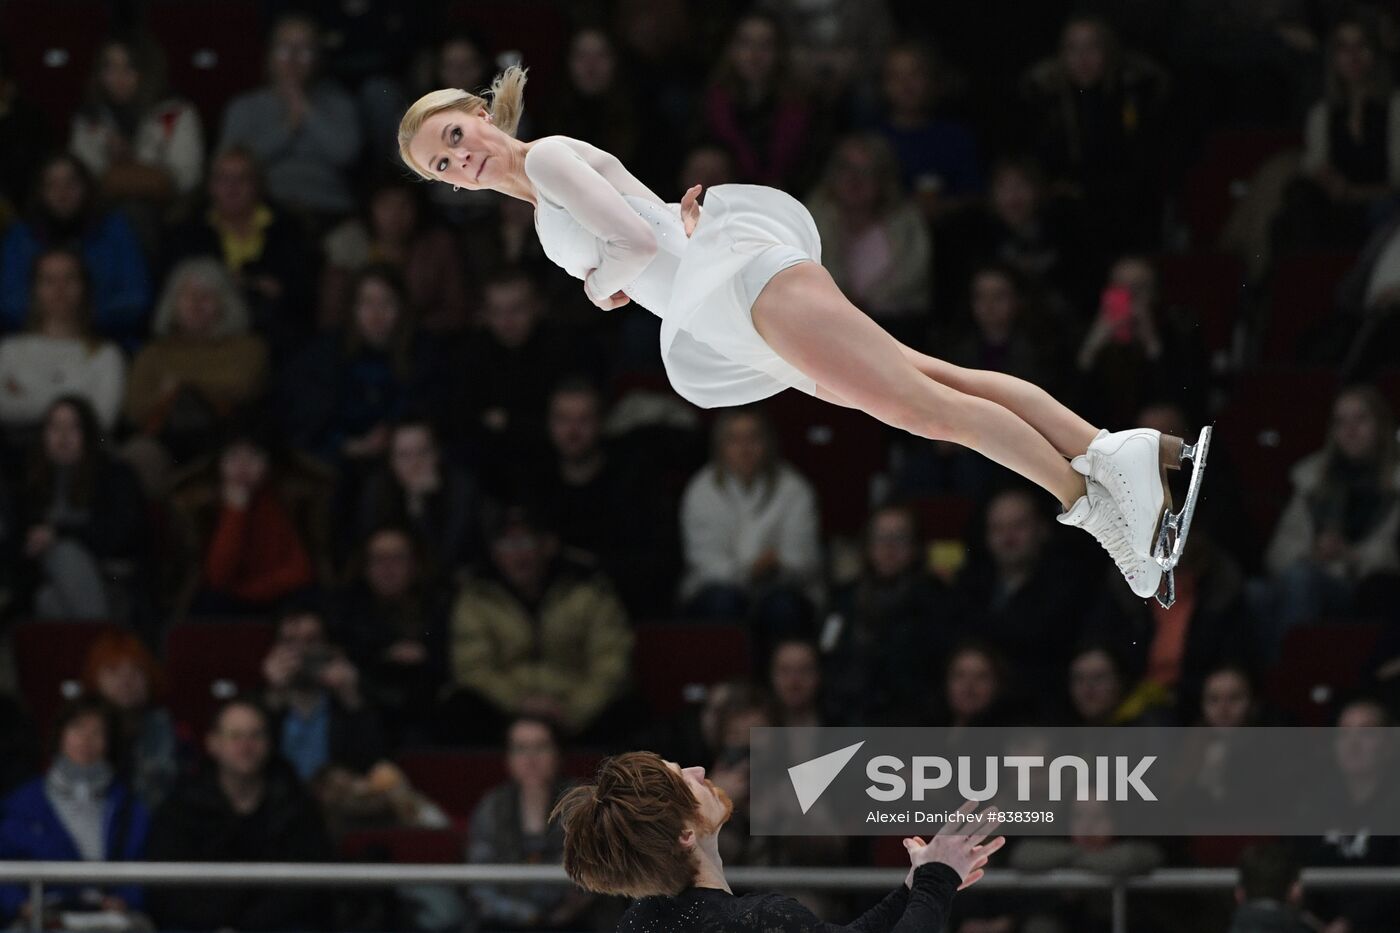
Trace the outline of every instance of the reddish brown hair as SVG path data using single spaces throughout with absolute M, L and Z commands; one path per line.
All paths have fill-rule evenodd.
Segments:
M 560 818 L 565 833 L 564 866 L 569 877 L 584 890 L 636 898 L 652 895 L 676 895 L 693 882 L 696 868 L 692 854 L 680 845 L 679 838 L 687 826 L 699 822 L 699 803 L 684 779 L 654 752 L 636 751 L 607 758 L 598 766 L 593 782 L 574 786 L 560 797 L 549 818 Z
M 128 661 L 135 663 L 142 670 L 147 682 L 149 702 L 154 704 L 164 695 L 165 685 L 164 673 L 159 663 L 138 637 L 129 632 L 115 631 L 100 635 L 91 645 L 85 660 L 81 681 L 86 693 L 97 695 L 97 676 L 103 668 Z

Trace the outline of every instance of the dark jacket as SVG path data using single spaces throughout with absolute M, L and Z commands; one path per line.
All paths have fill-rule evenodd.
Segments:
M 827 617 L 840 620 L 840 629 L 826 658 L 824 678 L 833 708 L 840 713 L 842 721 L 853 725 L 916 724 L 928 712 L 929 676 L 942 668 L 963 624 L 963 610 L 957 597 L 936 577 L 915 570 L 888 581 L 862 578 L 834 592 Z
M 285 767 L 278 766 L 269 775 L 264 800 L 252 814 L 236 814 L 213 774 L 189 779 L 177 786 L 155 817 L 147 853 L 152 861 L 199 862 L 318 862 L 332 859 L 331 846 L 315 803 Z M 149 909 L 160 928 L 196 931 L 231 928 L 242 932 L 324 928 L 328 925 L 328 900 L 322 893 L 294 888 L 173 887 L 152 889 Z
M 284 371 L 280 391 L 285 428 L 293 444 L 332 464 L 339 461 L 344 442 L 414 412 L 435 396 L 436 355 L 433 345 L 424 340 L 411 340 L 401 361 L 392 354 L 364 347 L 348 351 L 340 334 L 319 337 Z
M 1229 933 L 1309 933 L 1313 928 L 1303 922 L 1296 909 L 1286 904 L 1270 900 L 1255 900 L 1240 905 L 1235 914 L 1229 928 Z
M 1091 594 L 1077 556 L 1072 557 L 1060 552 L 1053 537 L 1032 575 L 1017 589 L 1006 594 L 991 562 L 983 559 L 971 563 L 958 580 L 958 589 L 968 609 L 968 635 L 991 642 L 1004 654 L 1011 668 L 1018 676 L 1010 686 L 1009 701 L 1041 706 L 1046 698 L 1062 695 L 1071 653 L 1080 635 L 1084 608 Z

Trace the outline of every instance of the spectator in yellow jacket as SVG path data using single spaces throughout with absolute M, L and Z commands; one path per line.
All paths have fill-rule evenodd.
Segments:
M 450 741 L 493 742 L 511 717 L 528 713 L 556 721 L 566 735 L 583 742 L 604 743 L 620 736 L 631 717 L 630 666 L 634 636 L 624 609 L 608 579 L 595 568 L 560 550 L 557 537 L 524 507 L 506 507 L 496 515 L 489 530 L 490 565 L 481 575 L 469 580 L 458 594 L 451 621 L 450 642 L 453 689 L 444 721 Z

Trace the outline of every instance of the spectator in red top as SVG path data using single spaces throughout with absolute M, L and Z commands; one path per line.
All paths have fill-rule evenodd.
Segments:
M 185 541 L 185 569 L 177 604 L 201 614 L 255 613 L 273 609 L 288 597 L 315 586 L 329 575 L 326 567 L 329 482 L 321 466 L 282 452 L 254 431 L 234 431 L 214 459 L 200 467 L 177 487 L 172 499 Z
M 794 186 L 808 142 L 811 114 L 808 106 L 796 93 L 788 76 L 788 55 L 775 19 L 755 12 L 739 20 L 704 99 L 705 128 L 709 134 L 728 149 L 734 157 L 741 181 L 783 188 Z

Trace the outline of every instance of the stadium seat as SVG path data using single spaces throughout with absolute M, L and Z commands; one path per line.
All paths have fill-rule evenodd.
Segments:
M 888 467 L 887 427 L 863 412 L 833 405 L 798 391 L 785 391 L 766 403 L 768 414 L 777 432 L 783 456 L 815 486 L 825 533 L 859 535 L 868 514 L 874 477 Z
M 1201 153 L 1185 179 L 1182 208 L 1194 242 L 1200 248 L 1210 248 L 1215 244 L 1236 202 L 1245 192 L 1250 181 L 1266 161 L 1281 152 L 1299 145 L 1301 141 L 1296 129 L 1252 128 L 1219 131 L 1206 140 Z
M 45 735 L 52 719 L 66 700 L 77 694 L 83 666 L 90 646 L 99 636 L 118 629 L 114 624 L 102 621 L 31 621 L 18 624 L 13 630 L 12 639 L 19 689 L 37 728 Z
M 1267 540 L 1291 491 L 1290 470 L 1299 459 L 1321 448 L 1325 442 L 1332 399 L 1338 387 L 1335 374 L 1321 370 L 1276 370 L 1256 372 L 1241 376 L 1215 425 L 1215 443 L 1225 444 L 1242 483 L 1244 507 L 1257 532 L 1257 540 Z
M 1235 329 L 1239 317 L 1245 273 L 1243 262 L 1229 253 L 1206 251 L 1161 254 L 1154 260 L 1159 271 L 1163 299 L 1168 305 L 1184 307 L 1194 312 L 1201 321 L 1205 346 L 1213 358 L 1230 354 L 1234 344 Z
M 748 677 L 751 669 L 751 648 L 747 631 L 739 625 L 723 623 L 657 623 L 637 625 L 633 657 L 633 670 L 638 689 L 655 717 L 666 717 L 679 711 L 700 687 L 735 678 Z
M 39 2 L 18 2 L 0 3 L 0 36 L 7 37 L 5 52 L 9 58 L 9 66 L 23 94 L 48 117 L 54 143 L 67 140 L 70 130 L 69 119 L 82 100 L 97 47 L 110 30 L 112 4 L 99 0 L 65 0 L 61 3 Z
M 472 0 L 452 0 L 441 7 L 440 20 L 448 29 L 465 29 L 485 51 L 517 50 L 522 53 L 524 65 L 530 67 L 530 82 L 544 94 L 562 79 L 562 65 L 565 61 L 569 27 L 560 5 L 550 0 L 516 0 L 510 3 L 483 3 Z
M 1389 369 L 1378 374 L 1374 381 L 1375 385 L 1389 402 L 1393 412 L 1400 414 L 1400 369 Z
M 883 835 L 872 838 L 872 859 L 873 867 L 908 867 L 910 863 L 910 856 L 902 841 L 904 837 L 899 835 Z
M 1196 836 L 1187 838 L 1186 845 L 1187 853 L 1193 865 L 1199 867 L 1210 867 L 1231 868 L 1237 866 L 1245 849 L 1252 845 L 1267 843 L 1271 841 L 1268 837 L 1246 836 Z
M 214 710 L 222 700 L 239 693 L 255 689 L 262 683 L 262 664 L 274 641 L 274 627 L 265 621 L 188 622 L 172 625 L 166 637 L 165 656 L 171 688 L 170 703 L 176 721 L 197 735 L 203 733 Z
M 1297 252 L 1280 258 L 1270 279 L 1262 349 L 1264 362 L 1268 365 L 1289 365 L 1297 361 L 1303 339 L 1313 334 L 1337 314 L 1337 287 L 1355 263 L 1356 256 L 1353 252 L 1322 250 Z
M 1368 672 L 1367 668 L 1380 635 L 1381 626 L 1375 623 L 1325 622 L 1292 628 L 1285 634 L 1278 662 L 1270 669 L 1264 686 L 1267 697 L 1276 706 L 1295 717 L 1300 725 L 1310 726 L 1330 725 L 1335 702 L 1348 691 L 1361 686 Z
M 972 517 L 976 508 L 974 500 L 967 496 L 951 495 L 929 495 L 910 500 L 905 504 L 917 514 L 925 541 L 952 540 L 966 540 Z
M 407 864 L 458 864 L 465 861 L 465 840 L 461 831 L 454 829 L 394 828 L 357 830 L 346 833 L 340 843 L 340 855 L 348 861 Z
M 453 818 L 463 824 L 469 819 L 474 808 L 486 792 L 507 779 L 506 763 L 503 750 L 470 750 L 438 748 L 404 750 L 396 756 L 395 761 L 415 788 L 438 804 Z M 602 757 L 596 751 L 577 749 L 565 753 L 561 768 L 564 774 L 578 778 L 590 776 Z
M 224 106 L 234 95 L 257 87 L 263 80 L 263 46 L 258 39 L 262 33 L 260 10 L 263 5 L 252 0 L 219 0 L 215 2 L 191 2 L 187 0 L 147 0 L 145 20 L 152 34 L 165 51 L 171 89 L 177 94 L 191 101 L 199 111 L 209 141 L 217 140 Z

